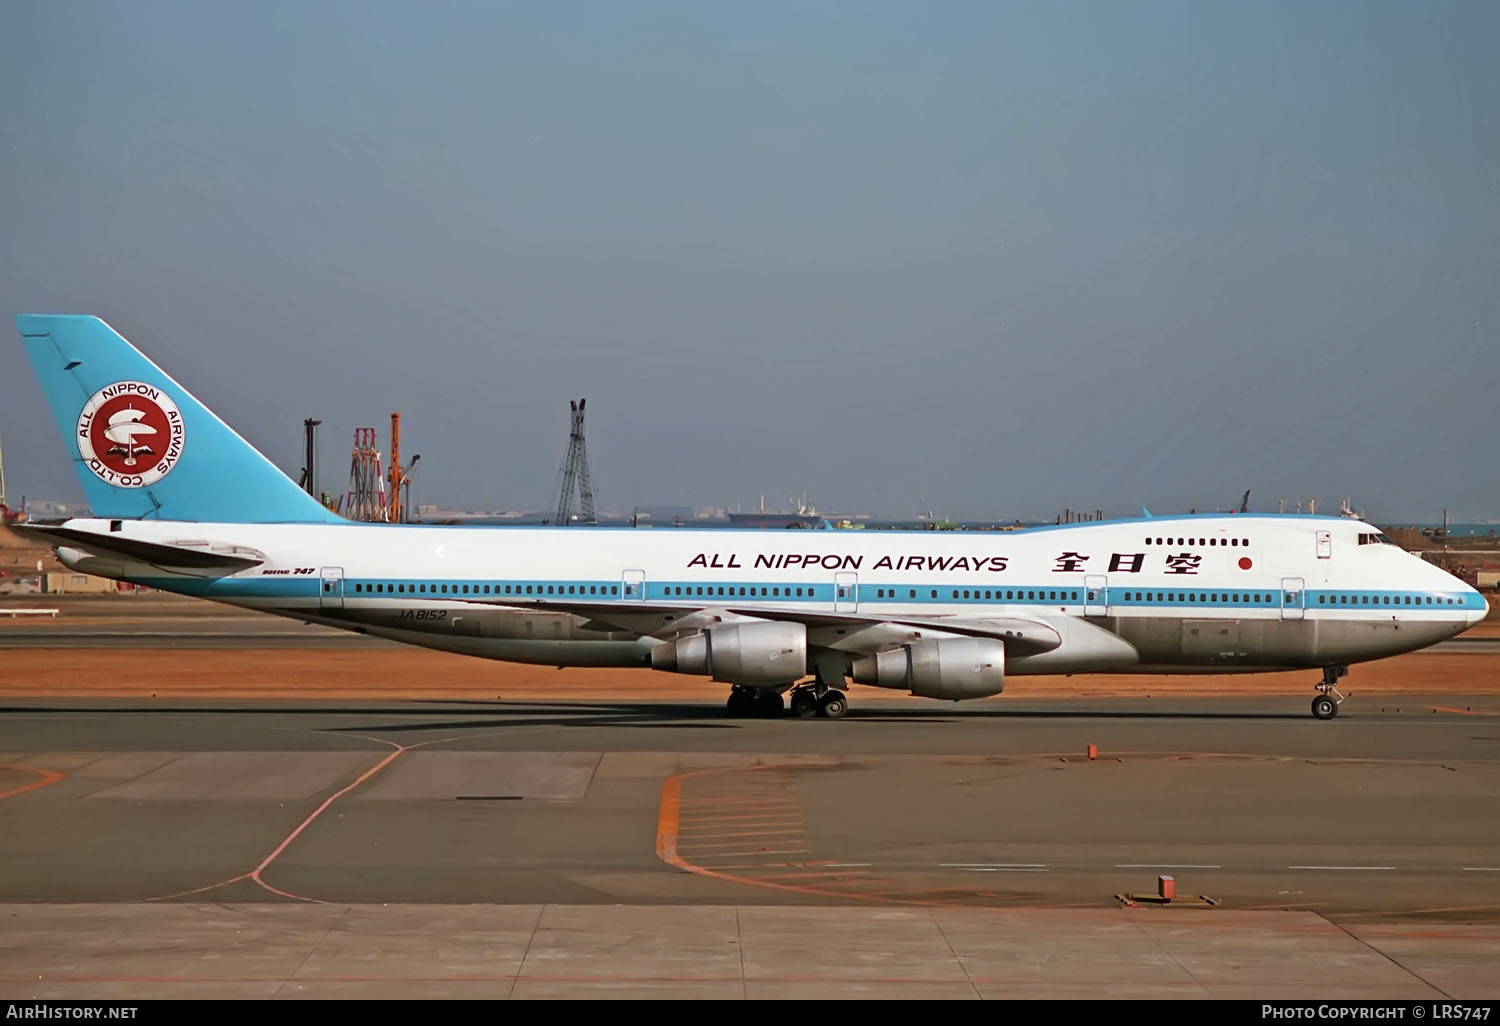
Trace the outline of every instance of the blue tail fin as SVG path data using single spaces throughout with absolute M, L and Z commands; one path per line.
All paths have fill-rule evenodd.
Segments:
M 267 459 L 102 320 L 87 315 L 19 315 L 16 322 L 76 468 L 94 517 L 240 523 L 333 522 L 341 520 L 300 488 Z

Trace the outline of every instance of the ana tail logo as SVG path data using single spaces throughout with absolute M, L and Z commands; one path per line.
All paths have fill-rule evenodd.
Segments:
M 134 488 L 148 486 L 162 479 L 180 461 L 185 441 L 184 423 L 178 407 L 161 389 L 141 382 L 127 381 L 108 385 L 93 396 L 80 413 L 77 428 L 78 449 L 84 461 L 96 476 L 115 487 Z

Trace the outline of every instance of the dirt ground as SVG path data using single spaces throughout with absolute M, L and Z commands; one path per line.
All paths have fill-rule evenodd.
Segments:
M 697 678 L 641 669 L 568 669 L 522 666 L 424 650 L 383 648 L 366 653 L 323 649 L 210 649 L 154 651 L 143 649 L 17 649 L 0 652 L 0 697 L 265 698 L 436 699 L 665 699 L 716 702 L 725 694 L 725 686 Z M 1015 677 L 1007 682 L 1005 697 L 1140 697 L 1166 695 L 1312 694 L 1317 670 L 1270 674 L 1203 676 L 1080 675 L 1069 677 Z M 1405 655 L 1354 667 L 1341 688 L 1348 694 L 1375 693 L 1433 694 L 1500 693 L 1500 660 L 1489 654 L 1443 653 Z M 896 692 L 856 686 L 854 697 L 907 698 Z

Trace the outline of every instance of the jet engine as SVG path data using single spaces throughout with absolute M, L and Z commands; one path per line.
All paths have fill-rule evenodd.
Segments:
M 919 641 L 857 659 L 853 662 L 852 677 L 856 683 L 909 691 L 917 696 L 958 701 L 1000 694 L 1004 687 L 1005 652 L 1004 641 L 984 638 L 954 638 Z
M 715 681 L 744 685 L 776 685 L 793 683 L 807 670 L 807 650 L 806 627 L 801 624 L 769 621 L 757 621 L 712 627 L 703 632 L 658 645 L 651 650 L 651 665 L 656 669 L 683 673 L 708 675 Z

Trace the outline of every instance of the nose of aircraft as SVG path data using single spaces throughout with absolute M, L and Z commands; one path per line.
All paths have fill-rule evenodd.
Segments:
M 1481 593 L 1471 588 L 1465 598 L 1465 616 L 1468 626 L 1472 626 L 1487 618 L 1489 611 L 1489 606 L 1487 601 Z

